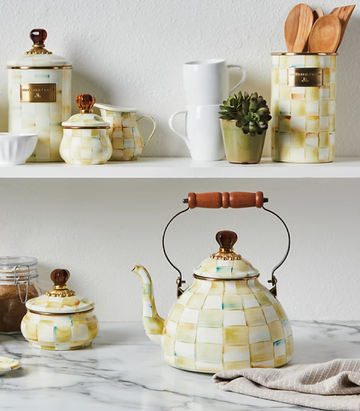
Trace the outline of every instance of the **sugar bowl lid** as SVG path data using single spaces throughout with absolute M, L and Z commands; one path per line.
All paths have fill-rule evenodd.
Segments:
M 96 114 L 94 114 L 92 108 L 95 103 L 95 96 L 88 94 L 81 94 L 76 97 L 76 102 L 81 112 L 72 116 L 66 121 L 61 124 L 64 129 L 106 129 L 110 128 L 110 124 L 104 121 L 103 118 Z
M 208 258 L 201 262 L 199 266 L 194 271 L 195 277 L 203 277 L 209 279 L 221 279 L 226 280 L 256 277 L 259 275 L 259 271 L 240 255 L 235 253 L 233 248 L 238 238 L 236 233 L 232 231 L 221 231 L 216 234 L 216 240 L 220 247 L 219 251 L 213 254 Z
M 43 29 L 33 29 L 30 33 L 30 37 L 33 42 L 33 47 L 23 55 L 18 58 L 7 62 L 8 69 L 24 69 L 35 68 L 58 69 L 71 69 L 72 67 L 69 61 L 60 56 L 55 55 L 50 51 L 45 48 L 45 41 L 47 37 L 47 32 Z
M 95 303 L 85 298 L 81 297 L 75 294 L 75 292 L 67 288 L 66 283 L 70 277 L 70 272 L 65 269 L 57 269 L 52 272 L 50 277 L 54 284 L 54 288 L 51 290 L 46 292 L 45 294 L 27 301 L 26 306 L 28 310 L 38 313 L 53 314 L 70 314 L 89 311 L 95 308 Z

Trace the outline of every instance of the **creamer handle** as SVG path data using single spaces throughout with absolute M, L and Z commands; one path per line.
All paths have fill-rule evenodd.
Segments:
M 153 129 L 149 137 L 144 142 L 144 147 L 150 141 L 154 134 L 156 130 L 156 122 L 154 118 L 152 116 L 148 115 L 145 115 L 136 120 L 138 122 L 142 120 L 144 118 L 149 118 L 153 123 Z

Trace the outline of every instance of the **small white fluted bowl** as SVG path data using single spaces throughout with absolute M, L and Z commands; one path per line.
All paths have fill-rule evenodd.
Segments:
M 5 133 L 0 133 L 0 166 L 13 165 L 18 165 L 25 164 L 26 160 L 30 157 L 34 150 L 36 146 L 38 138 L 37 134 L 27 134 Z

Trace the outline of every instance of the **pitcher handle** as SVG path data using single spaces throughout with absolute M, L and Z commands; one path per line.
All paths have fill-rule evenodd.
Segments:
M 229 94 L 231 95 L 235 90 L 237 88 L 245 81 L 246 77 L 246 71 L 242 66 L 238 65 L 234 65 L 230 64 L 231 65 L 227 65 L 227 68 L 240 68 L 242 72 L 242 76 L 239 82 L 230 90 Z
M 151 140 L 156 130 L 156 122 L 154 118 L 152 116 L 148 115 L 145 115 L 136 120 L 138 122 L 142 120 L 144 118 L 150 118 L 153 123 L 153 129 L 150 135 L 147 139 L 146 142 L 144 140 L 144 146 Z
M 188 135 L 179 132 L 174 128 L 173 123 L 175 117 L 180 114 L 185 114 L 185 124 L 186 122 L 186 117 L 188 113 L 186 110 L 184 111 L 180 111 L 173 113 L 170 117 L 168 121 L 168 124 L 171 130 L 176 134 L 182 138 L 185 142 L 189 150 L 190 150 L 190 141 L 187 136 Z

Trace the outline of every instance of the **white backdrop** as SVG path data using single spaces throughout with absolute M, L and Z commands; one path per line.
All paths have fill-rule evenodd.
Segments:
M 39 257 L 41 277 L 45 281 L 53 268 L 67 268 L 73 273 L 69 285 L 79 293 L 95 300 L 100 320 L 131 321 L 141 319 L 141 280 L 131 271 L 135 263 L 144 265 L 152 275 L 159 314 L 165 316 L 175 298 L 177 273 L 169 266 L 162 253 L 161 244 L 162 231 L 170 218 L 184 207 L 182 201 L 189 191 L 263 191 L 270 200 L 268 207 L 279 213 L 289 225 L 293 240 L 290 257 L 278 274 L 279 282 L 279 298 L 291 319 L 316 320 L 359 320 L 360 214 L 360 194 L 358 183 L 353 180 L 339 180 L 337 185 L 333 180 L 291 180 L 293 181 L 259 180 L 243 181 L 197 180 L 0 180 L 1 199 L 0 228 L 0 254 L 23 254 Z M 218 249 L 214 237 L 217 231 L 230 228 L 238 233 L 239 238 L 236 250 L 260 270 L 262 283 L 266 286 L 273 266 L 282 258 L 286 248 L 286 234 L 281 224 L 272 216 L 260 209 L 228 210 L 208 210 L 194 209 L 179 217 L 168 230 L 168 254 L 182 270 L 189 286 L 192 280 L 192 269 Z
M 32 44 L 28 34 L 32 28 L 45 28 L 48 32 L 46 47 L 54 53 L 70 59 L 73 65 L 73 111 L 77 112 L 74 99 L 78 93 L 93 93 L 98 101 L 138 108 L 143 113 L 153 115 L 158 123 L 158 132 L 145 150 L 146 156 L 188 156 L 188 150 L 184 142 L 167 128 L 167 120 L 171 113 L 185 108 L 186 104 L 182 83 L 182 64 L 187 61 L 206 58 L 224 58 L 230 63 L 243 65 L 248 73 L 246 82 L 241 86 L 241 90 L 250 92 L 257 91 L 270 101 L 271 51 L 285 51 L 283 28 L 288 12 L 299 0 L 64 0 L 60 1 L 42 0 L 0 0 L 0 34 L 2 41 L 0 61 L 0 111 L 0 129 L 7 130 L 7 83 L 6 62 L 30 49 Z M 360 155 L 360 145 L 358 141 L 358 117 L 356 108 L 358 104 L 360 55 L 358 51 L 358 42 L 360 31 L 360 1 L 354 1 L 358 5 L 353 14 L 340 49 L 337 73 L 336 155 Z M 320 7 L 327 13 L 340 4 L 338 0 L 329 0 L 308 3 L 315 8 Z M 265 154 L 269 153 L 270 134 L 268 135 Z M 232 80 L 236 85 L 236 71 Z
M 293 237 L 293 247 L 288 261 L 279 274 L 279 297 L 291 319 L 316 320 L 358 320 L 360 315 L 359 301 L 360 233 L 360 200 L 359 183 L 355 180 L 230 180 L 152 180 L 98 181 L 68 180 L 0 180 L 0 254 L 27 254 L 39 257 L 42 282 L 53 268 L 66 267 L 73 273 L 69 285 L 78 292 L 95 300 L 99 319 L 110 321 L 133 321 L 141 318 L 141 282 L 131 271 L 134 263 L 143 263 L 152 275 L 160 314 L 165 315 L 175 297 L 175 273 L 164 259 L 161 249 L 161 233 L 168 219 L 183 207 L 181 200 L 190 191 L 263 191 L 271 200 L 269 206 L 280 213 L 289 224 Z M 188 156 L 186 145 L 168 130 L 167 119 L 172 112 L 186 107 L 182 84 L 182 64 L 186 61 L 203 58 L 224 58 L 230 63 L 245 65 L 249 76 L 241 90 L 257 91 L 270 98 L 270 52 L 284 50 L 283 27 L 287 13 L 298 1 L 280 0 L 223 0 L 170 0 L 63 0 L 59 2 L 44 0 L 2 0 L 0 4 L 0 31 L 2 42 L 0 86 L 0 129 L 7 129 L 7 84 L 6 61 L 32 48 L 28 34 L 32 28 L 41 27 L 48 30 L 47 48 L 73 62 L 73 97 L 80 93 L 94 93 L 98 101 L 138 107 L 141 112 L 153 115 L 158 123 L 158 132 L 145 151 L 146 156 Z M 183 216 L 169 231 L 169 254 L 182 269 L 189 284 L 193 267 L 218 248 L 213 238 L 218 229 L 234 229 L 239 235 L 238 250 L 260 270 L 265 285 L 273 267 L 281 258 L 285 249 L 285 234 L 277 220 L 258 209 L 244 210 L 194 210 Z M 347 30 L 338 61 L 337 128 L 337 155 L 360 155 L 358 124 L 358 72 L 360 57 L 358 50 L 360 1 Z M 329 12 L 340 2 L 329 0 L 310 4 Z

